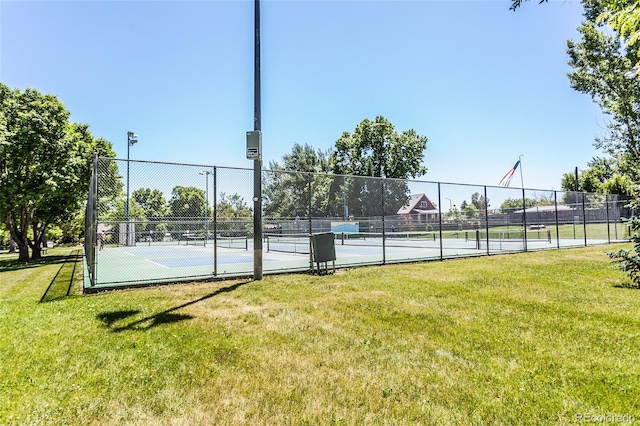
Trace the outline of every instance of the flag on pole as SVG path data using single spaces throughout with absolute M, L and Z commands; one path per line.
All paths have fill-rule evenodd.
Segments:
M 513 168 L 508 171 L 503 177 L 500 181 L 499 184 L 500 186 L 509 187 L 511 180 L 517 169 L 520 164 L 520 160 L 518 160 L 513 167 Z

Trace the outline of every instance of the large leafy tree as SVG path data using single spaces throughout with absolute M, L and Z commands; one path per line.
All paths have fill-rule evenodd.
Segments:
M 165 217 L 168 211 L 168 205 L 161 191 L 156 189 L 144 188 L 140 188 L 133 192 L 132 197 L 135 201 L 142 209 L 144 212 L 144 216 L 147 220 L 156 221 Z
M 220 193 L 220 199 L 217 204 L 217 217 L 222 220 L 233 219 L 241 219 L 246 220 L 252 218 L 252 209 L 248 206 L 243 198 L 239 194 L 235 193 L 231 195 L 227 195 L 226 193 Z
M 356 126 L 353 133 L 345 132 L 336 142 L 334 172 L 341 174 L 406 179 L 426 174 L 427 169 L 422 163 L 427 143 L 427 138 L 418 134 L 412 129 L 397 133 L 392 123 L 383 116 L 378 116 L 373 121 L 366 119 Z
M 338 174 L 384 178 L 397 178 L 387 181 L 351 178 L 345 181 L 345 191 L 350 215 L 362 217 L 384 214 L 395 214 L 407 200 L 408 186 L 402 179 L 414 178 L 425 174 L 427 170 L 422 163 L 427 143 L 427 138 L 418 134 L 412 129 L 398 133 L 391 122 L 383 116 L 378 116 L 373 120 L 365 119 L 357 125 L 353 132 L 344 132 L 336 142 L 336 149 L 333 159 L 333 172 Z
M 170 215 L 174 218 L 204 218 L 206 215 L 205 196 L 205 192 L 201 189 L 191 186 L 187 187 L 181 186 L 177 186 L 172 189 L 172 197 L 169 202 L 169 207 Z
M 622 48 L 619 38 L 603 33 L 593 22 L 585 22 L 579 29 L 583 39 L 579 42 L 568 41 L 569 65 L 574 69 L 569 75 L 571 86 L 578 91 L 590 95 L 610 120 L 607 126 L 607 132 L 603 137 L 596 139 L 596 146 L 608 154 L 621 170 L 635 181 L 639 178 L 635 166 L 640 160 L 640 80 L 629 76 L 627 72 L 635 59 L 633 53 Z
M 578 174 L 578 184 L 577 186 L 580 191 L 605 194 L 617 194 L 619 200 L 628 200 L 632 196 L 634 183 L 629 175 L 620 169 L 619 165 L 613 158 L 601 158 L 597 157 L 588 163 L 589 167 Z M 562 190 L 566 191 L 564 195 L 564 201 L 569 204 L 577 202 L 578 198 L 574 192 L 576 187 L 576 182 L 575 173 L 565 173 L 562 178 L 561 185 Z
M 112 150 L 107 141 L 92 138 L 87 125 L 69 123 L 69 113 L 61 102 L 53 95 L 44 95 L 34 89 L 14 90 L 0 83 L 0 163 L 0 216 L 18 247 L 20 261 L 27 261 L 31 258 L 38 259 L 41 255 L 41 246 L 49 226 L 70 220 L 86 198 L 91 170 L 92 153 L 97 150 L 105 152 Z
M 284 155 L 281 163 L 273 160 L 269 164 L 270 171 L 266 173 L 263 192 L 265 203 L 265 212 L 268 217 L 308 217 L 310 203 L 312 216 L 327 212 L 330 196 L 330 189 L 333 179 L 326 177 L 331 170 L 330 161 L 330 153 L 316 150 L 307 144 L 302 145 L 295 142 L 290 153 Z
M 150 235 L 156 235 L 159 239 L 167 230 L 166 224 L 159 222 L 167 216 L 168 209 L 168 205 L 161 191 L 156 189 L 145 188 L 141 188 L 133 191 L 132 198 L 135 203 L 144 213 L 144 217 L 147 222 L 141 229 L 136 231 L 148 233 Z

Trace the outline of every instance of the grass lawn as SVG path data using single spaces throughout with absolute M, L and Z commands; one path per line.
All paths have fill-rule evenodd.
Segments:
M 310 424 L 400 424 L 582 424 L 586 416 L 640 419 L 640 290 L 629 288 L 627 278 L 612 266 L 603 251 L 619 249 L 617 245 L 343 270 L 331 276 L 290 275 L 268 276 L 260 282 L 228 281 L 156 287 L 79 296 L 81 272 L 74 249 L 52 249 L 42 262 L 34 265 L 18 264 L 14 256 L 0 255 L 0 424 L 143 425 Z

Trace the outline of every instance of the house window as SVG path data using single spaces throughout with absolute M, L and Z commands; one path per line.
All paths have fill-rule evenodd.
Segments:
M 420 207 L 423 208 L 427 208 L 427 202 L 425 201 L 421 201 L 420 203 Z

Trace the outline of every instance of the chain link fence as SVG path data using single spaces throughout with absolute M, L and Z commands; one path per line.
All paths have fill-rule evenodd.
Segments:
M 337 266 L 342 267 L 452 258 L 600 244 L 628 240 L 628 230 L 621 220 L 629 215 L 624 202 L 613 195 L 523 189 L 271 170 L 262 172 L 262 230 L 261 234 L 264 274 L 313 270 L 310 234 L 334 233 Z M 95 158 L 85 218 L 85 290 L 90 291 L 112 287 L 230 277 L 252 276 L 254 269 L 253 170 L 216 166 Z

